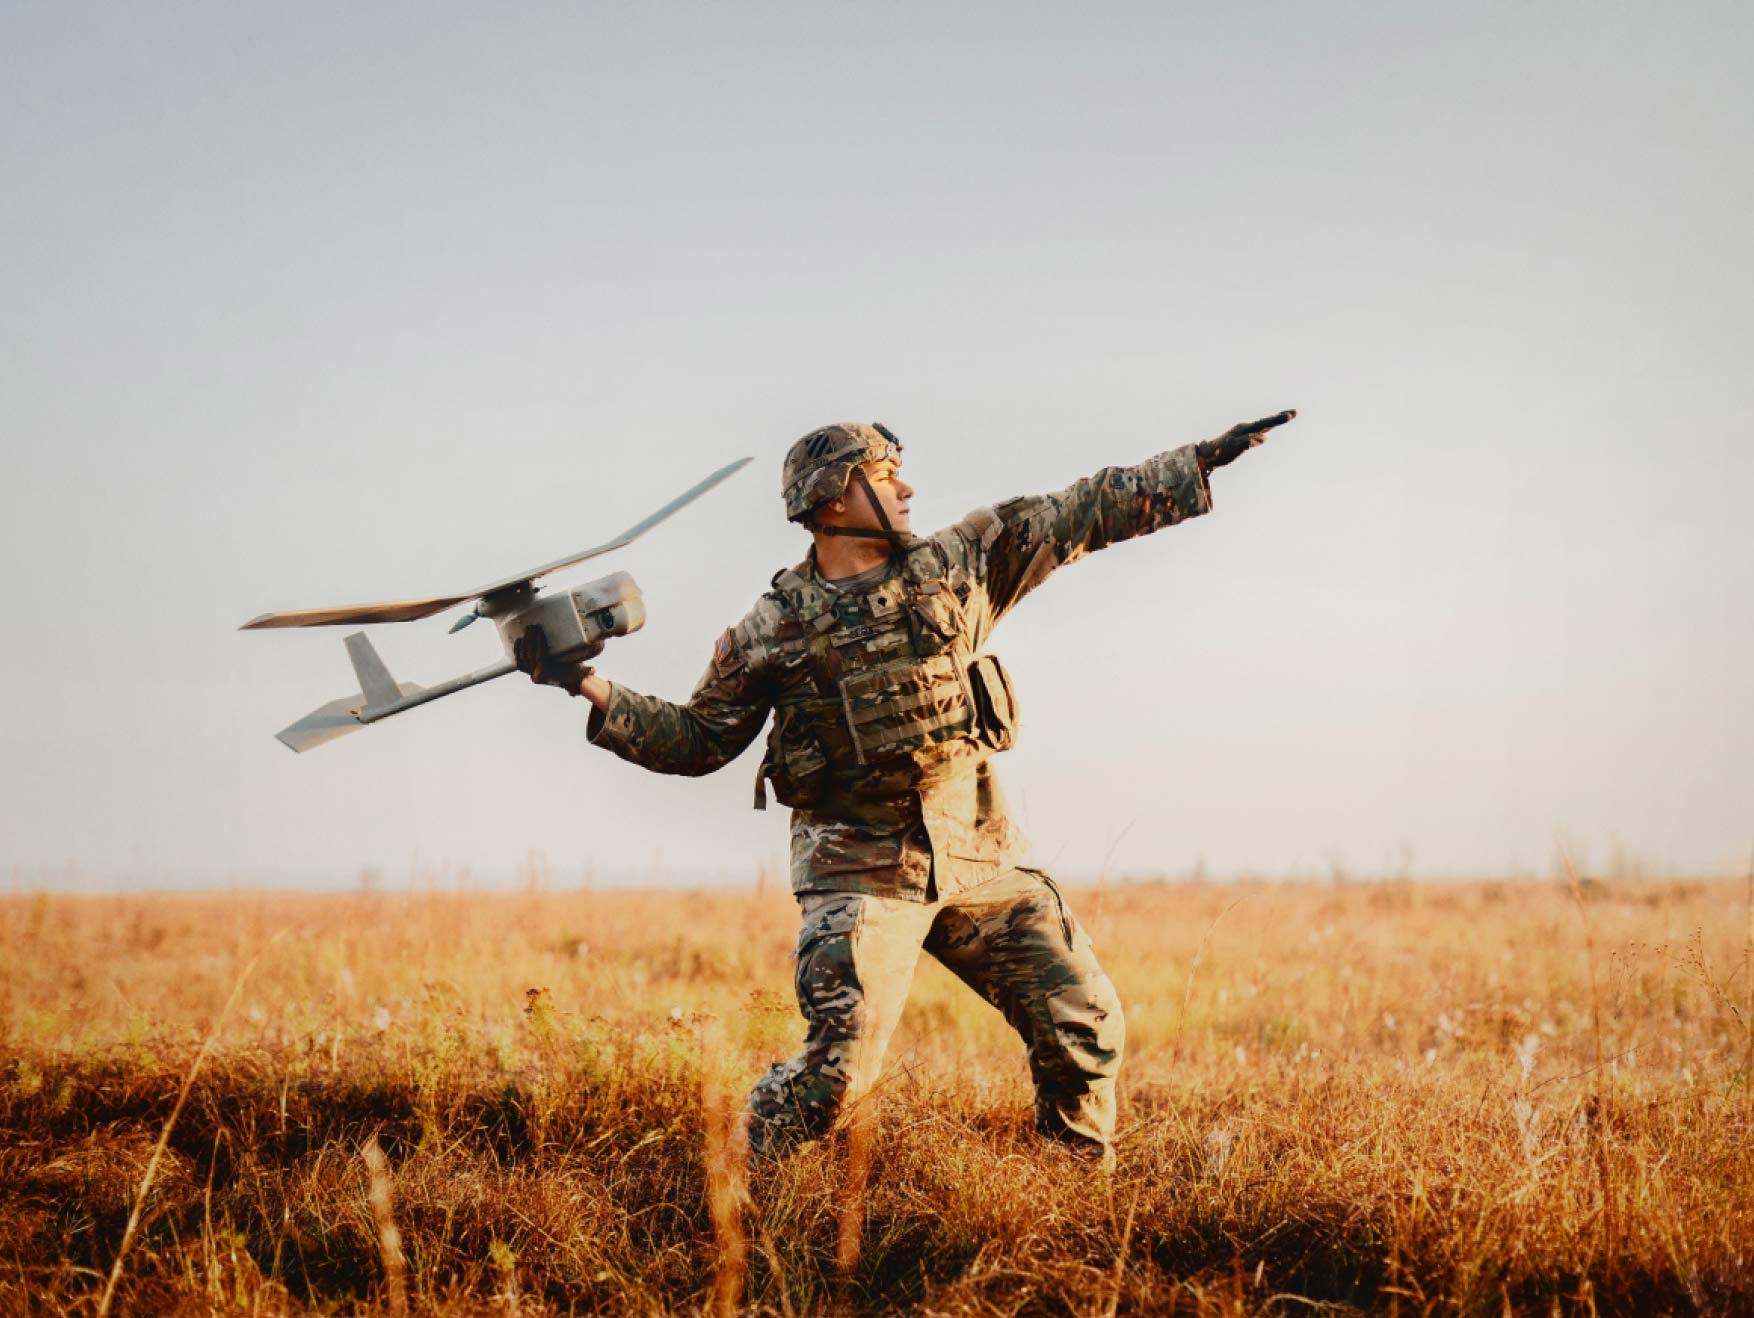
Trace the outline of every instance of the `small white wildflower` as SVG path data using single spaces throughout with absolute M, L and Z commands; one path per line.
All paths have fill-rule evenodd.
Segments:
M 1512 1106 L 1525 1156 L 1531 1163 L 1535 1160 L 1540 1122 L 1537 1110 L 1533 1104 L 1522 1098 L 1518 1098 L 1513 1102 Z
M 669 1017 L 672 1022 L 680 1022 L 683 1017 L 683 1009 L 679 1006 L 673 1006 L 670 1010 Z
M 1540 1035 L 1531 1033 L 1524 1037 L 1514 1050 L 1525 1082 L 1529 1079 L 1535 1066 L 1541 1045 Z
M 1425 1051 L 1424 1058 L 1425 1063 L 1428 1067 L 1436 1063 L 1438 1052 L 1436 1047 L 1430 1047 Z
M 589 959 L 590 951 L 589 945 L 581 941 L 575 946 L 574 955 L 577 960 L 583 961 Z
M 373 1026 L 380 1033 L 387 1031 L 392 1023 L 392 1017 L 388 1008 L 380 1005 L 373 1011 Z
M 1215 1128 L 1206 1135 L 1203 1143 L 1207 1159 L 1208 1169 L 1213 1176 L 1221 1176 L 1234 1142 L 1234 1136 L 1230 1130 L 1222 1128 Z

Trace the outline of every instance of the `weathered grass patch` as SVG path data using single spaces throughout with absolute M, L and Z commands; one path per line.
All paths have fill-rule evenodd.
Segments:
M 726 1112 L 764 1065 L 795 1043 L 787 954 L 796 922 L 783 896 L 633 894 L 24 899 L 0 906 L 0 1310 L 91 1312 L 102 1292 L 154 1142 L 239 970 L 280 931 L 219 1034 L 154 1178 L 118 1291 L 118 1312 L 390 1311 L 401 1287 L 410 1309 L 465 1312 L 928 1311 L 952 1313 L 1264 1312 L 1749 1311 L 1754 1290 L 1754 1130 L 1743 887 L 1703 883 L 1591 887 L 1581 895 L 1597 941 L 1595 1004 L 1579 905 L 1559 885 L 1117 886 L 1074 894 L 1130 1014 L 1119 1169 L 1105 1180 L 1033 1139 L 1021 1048 L 995 1016 L 945 974 L 923 972 L 893 1054 L 868 1151 L 840 1137 L 741 1183 L 725 1177 Z M 385 1154 L 376 1190 L 365 1150 Z

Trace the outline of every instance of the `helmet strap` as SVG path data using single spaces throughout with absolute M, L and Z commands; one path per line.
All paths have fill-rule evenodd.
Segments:
M 898 543 L 902 537 L 899 532 L 865 528 L 840 526 L 812 523 L 812 529 L 826 536 L 875 539 L 891 543 Z
M 894 529 L 862 466 L 853 468 L 851 480 L 859 485 L 871 507 L 881 529 L 856 527 L 815 525 L 815 529 L 826 535 L 856 538 L 880 539 L 897 546 L 903 545 L 908 538 L 905 533 Z

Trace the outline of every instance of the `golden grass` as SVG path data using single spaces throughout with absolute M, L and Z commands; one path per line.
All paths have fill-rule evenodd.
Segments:
M 1033 1139 L 1022 1047 L 992 1012 L 936 966 L 923 967 L 869 1124 L 743 1178 L 733 1120 L 743 1090 L 802 1033 L 789 997 L 793 907 L 780 893 L 34 898 L 0 900 L 0 1310 L 95 1312 L 138 1199 L 141 1220 L 116 1290 L 116 1312 L 636 1312 L 1249 1313 L 1754 1312 L 1754 1163 L 1747 894 L 1740 882 L 1584 884 L 1117 886 L 1072 893 L 1128 1008 L 1119 1169 L 1108 1179 Z M 216 1038 L 142 1198 L 154 1148 L 208 1033 Z M 283 929 L 226 1017 L 242 969 Z

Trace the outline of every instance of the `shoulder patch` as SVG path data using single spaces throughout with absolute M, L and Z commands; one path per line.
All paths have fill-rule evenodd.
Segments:
M 713 660 L 714 666 L 722 671 L 731 666 L 735 651 L 735 642 L 732 628 L 727 628 L 718 639 L 714 647 Z

